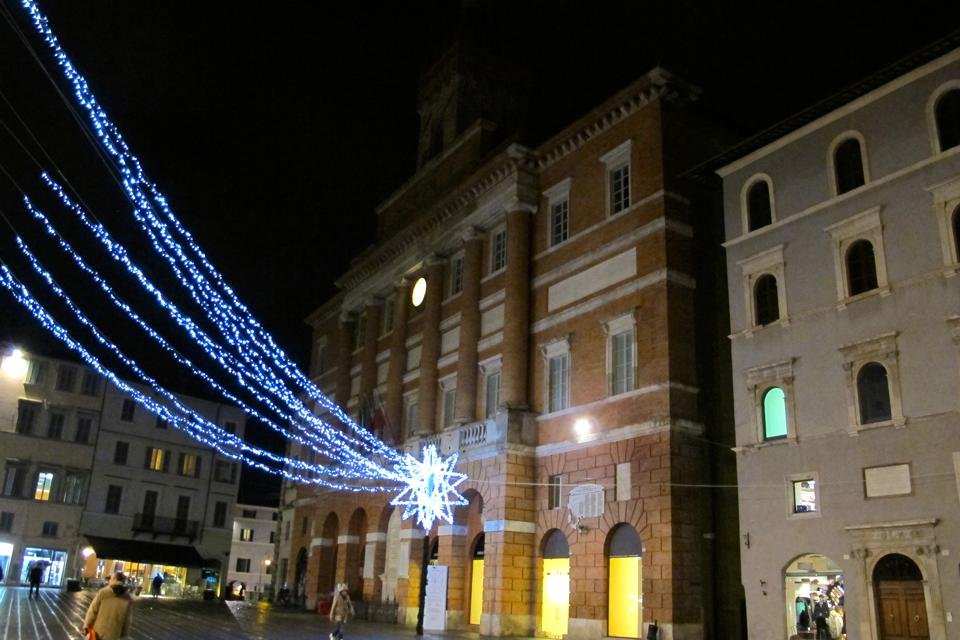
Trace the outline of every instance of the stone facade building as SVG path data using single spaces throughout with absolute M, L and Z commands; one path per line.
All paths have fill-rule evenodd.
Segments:
M 423 567 L 432 563 L 447 568 L 443 624 L 494 636 L 645 637 L 649 623 L 658 622 L 662 638 L 737 637 L 740 614 L 735 498 L 718 499 L 706 486 L 732 466 L 732 425 L 721 400 L 728 376 L 720 218 L 708 195 L 684 186 L 677 177 L 681 170 L 719 150 L 723 137 L 690 106 L 697 89 L 657 68 L 547 140 L 531 148 L 511 141 L 515 93 L 472 65 L 471 53 L 454 47 L 425 75 L 420 94 L 420 161 L 418 171 L 377 209 L 378 237 L 337 282 L 341 292 L 308 317 L 315 336 L 310 375 L 322 389 L 383 439 L 415 454 L 432 442 L 445 454 L 458 452 L 468 506 L 456 509 L 454 524 L 441 523 L 428 533 L 415 528 L 381 495 L 339 494 L 285 485 L 277 581 L 288 585 L 309 609 L 325 607 L 335 584 L 345 582 L 368 615 L 412 625 L 417 621 Z M 289 454 L 313 460 L 313 453 L 293 447 Z
M 960 541 L 960 367 L 960 250 L 960 50 L 956 36 L 914 56 L 730 152 L 719 174 L 723 177 L 742 544 L 741 553 L 750 637 L 765 640 L 802 636 L 803 614 L 823 593 L 833 607 L 843 604 L 848 637 L 867 640 L 960 638 L 956 605 L 960 600 L 956 555 Z
M 269 593 L 272 580 L 278 513 L 277 508 L 254 505 L 238 504 L 234 507 L 232 540 L 227 577 L 228 593 L 232 597 L 242 597 L 257 600 Z

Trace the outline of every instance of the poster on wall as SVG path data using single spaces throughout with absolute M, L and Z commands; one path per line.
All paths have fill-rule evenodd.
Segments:
M 446 600 L 448 567 L 440 565 L 429 565 L 427 569 L 427 581 L 425 594 L 423 626 L 424 630 L 437 631 L 445 631 L 446 609 Z

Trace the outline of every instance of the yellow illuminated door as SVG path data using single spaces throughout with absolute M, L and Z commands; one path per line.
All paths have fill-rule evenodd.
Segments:
M 633 557 L 615 557 L 609 558 L 609 588 L 608 635 L 619 637 L 640 638 L 641 594 L 641 559 L 638 555 Z
M 567 633 L 568 627 L 570 580 L 570 563 L 569 558 L 550 558 L 543 560 L 543 576 L 542 580 L 543 590 L 541 627 L 545 635 L 554 638 L 560 638 Z
M 483 594 L 484 560 L 481 558 L 473 560 L 472 565 L 471 597 L 470 610 L 470 624 L 480 624 L 482 610 Z

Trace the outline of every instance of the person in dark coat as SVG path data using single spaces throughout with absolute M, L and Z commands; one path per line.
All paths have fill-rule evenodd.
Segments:
M 825 597 L 821 594 L 813 609 L 813 616 L 816 629 L 816 636 L 817 640 L 830 640 L 830 635 L 827 620 L 829 616 L 830 609 Z
M 28 597 L 32 597 L 34 594 L 39 598 L 39 588 L 42 581 L 44 568 L 42 563 L 37 562 L 31 566 L 28 576 L 29 585 Z
M 151 588 L 151 592 L 154 598 L 159 597 L 164 580 L 163 576 L 157 573 L 152 580 Z

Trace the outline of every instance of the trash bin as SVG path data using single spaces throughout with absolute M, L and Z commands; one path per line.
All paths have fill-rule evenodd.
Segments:
M 79 592 L 81 589 L 81 582 L 77 579 L 68 579 L 67 581 L 66 590 L 69 592 Z
M 203 599 L 204 601 L 213 600 L 215 599 L 215 591 L 211 589 L 205 589 L 203 592 Z

